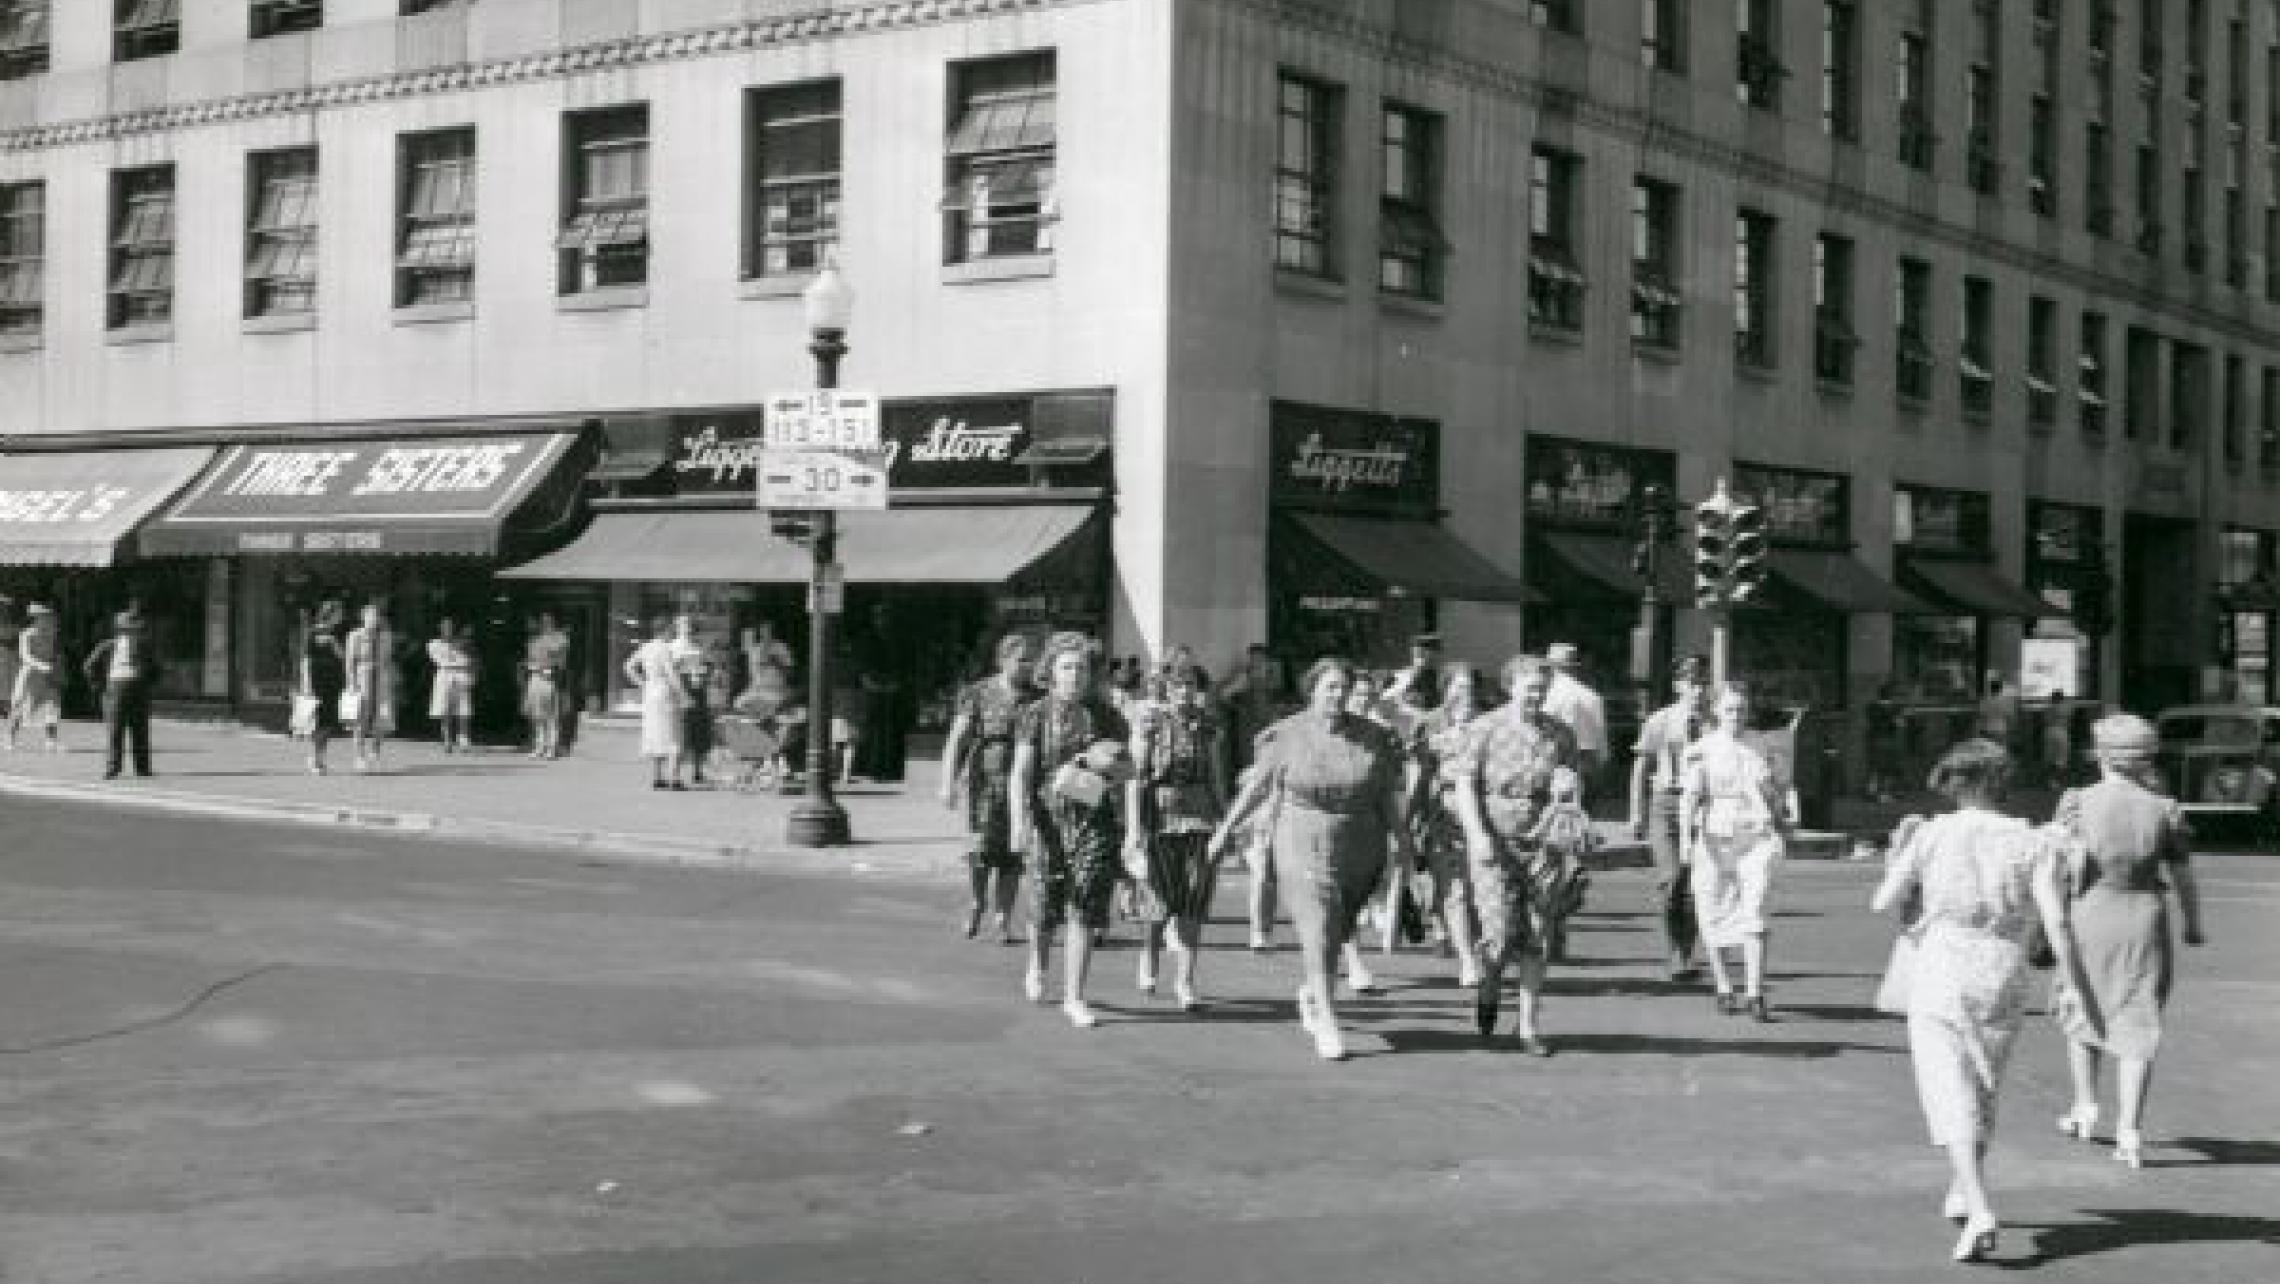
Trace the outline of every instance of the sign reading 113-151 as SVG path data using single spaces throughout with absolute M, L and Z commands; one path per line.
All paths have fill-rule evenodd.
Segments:
M 763 448 L 758 470 L 758 505 L 768 509 L 885 509 L 888 505 L 887 471 L 882 447 L 878 397 L 870 392 L 824 389 L 807 392 L 770 395 L 765 404 Z

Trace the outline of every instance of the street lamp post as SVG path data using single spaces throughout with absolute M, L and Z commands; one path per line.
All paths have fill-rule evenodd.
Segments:
M 840 846 L 851 841 L 849 817 L 833 794 L 832 611 L 827 609 L 826 593 L 836 553 L 835 512 L 820 508 L 812 513 L 809 654 L 809 688 L 805 791 L 788 817 L 787 838 L 792 845 L 807 847 Z M 835 255 L 827 255 L 823 268 L 802 295 L 804 315 L 812 338 L 808 349 L 814 360 L 817 387 L 826 391 L 837 388 L 839 363 L 849 349 L 846 340 L 854 296 L 839 273 Z

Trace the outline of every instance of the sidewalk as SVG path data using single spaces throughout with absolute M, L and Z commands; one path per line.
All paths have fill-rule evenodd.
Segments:
M 675 793 L 648 788 L 649 771 L 630 736 L 591 736 L 568 758 L 542 764 L 504 747 L 451 756 L 430 740 L 391 740 L 382 769 L 365 775 L 342 767 L 354 761 L 345 740 L 334 745 L 334 773 L 320 778 L 306 773 L 304 747 L 278 734 L 207 723 L 160 721 L 153 728 L 155 778 L 101 780 L 100 726 L 67 722 L 63 755 L 26 749 L 0 754 L 0 794 L 76 799 L 197 814 L 321 825 L 345 825 L 451 839 L 561 848 L 659 864 L 942 877 L 964 870 L 962 818 L 937 803 L 933 761 L 913 760 L 909 780 L 899 785 L 858 784 L 840 791 L 857 842 L 846 849 L 805 849 L 784 842 L 787 816 L 798 800 L 770 789 L 745 792 L 723 787 Z M 1791 852 L 1801 858 L 1841 859 L 1851 855 L 1851 835 L 1882 835 L 1908 809 L 1849 800 L 1838 809 L 1839 833 L 1805 834 Z M 1597 867 L 1645 867 L 1648 855 L 1620 822 L 1602 822 Z

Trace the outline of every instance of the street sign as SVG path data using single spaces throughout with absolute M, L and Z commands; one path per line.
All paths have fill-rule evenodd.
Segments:
M 871 452 L 881 450 L 880 404 L 876 393 L 857 390 L 819 389 L 806 392 L 770 394 L 764 402 L 764 446 L 768 449 L 818 449 Z
M 883 454 L 810 449 L 770 449 L 763 451 L 758 471 L 758 505 L 767 509 L 884 509 L 888 507 L 888 481 Z

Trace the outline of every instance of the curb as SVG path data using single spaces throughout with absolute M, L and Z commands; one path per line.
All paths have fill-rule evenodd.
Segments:
M 890 854 L 858 845 L 845 849 L 815 850 L 756 846 L 708 840 L 451 817 L 423 812 L 271 800 L 91 783 L 82 783 L 0 774 L 0 795 L 120 805 L 176 814 L 320 827 L 339 827 L 418 838 L 455 839 L 496 845 L 535 847 L 586 854 L 611 862 L 682 868 L 774 872 L 939 876 L 965 872 L 963 854 Z

